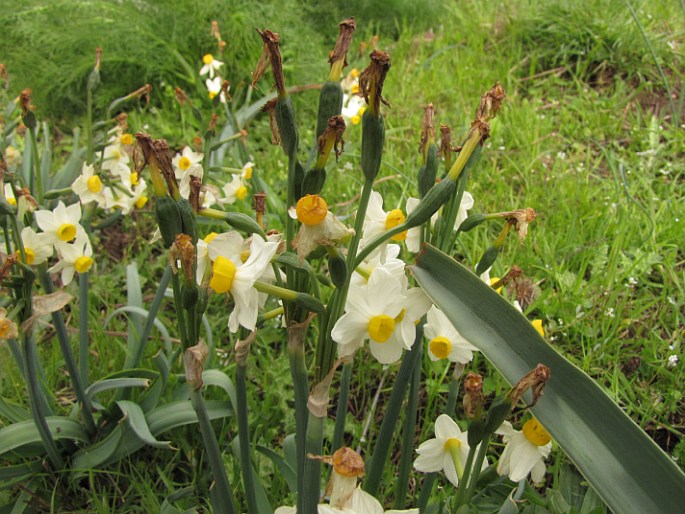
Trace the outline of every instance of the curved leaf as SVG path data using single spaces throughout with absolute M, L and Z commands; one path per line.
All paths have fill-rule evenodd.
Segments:
M 133 306 L 123 306 L 112 312 L 106 319 L 102 327 L 105 328 L 113 317 L 122 312 L 128 313 L 132 313 L 146 317 L 149 315 L 148 311 L 142 308 Z M 171 339 L 167 329 L 159 319 L 154 319 L 154 325 L 159 331 L 166 344 L 171 346 Z
M 109 434 L 103 439 L 94 444 L 80 450 L 72 457 L 72 470 L 76 473 L 75 478 L 81 476 L 80 470 L 89 470 L 98 468 L 117 452 L 121 445 L 125 429 L 120 424 Z
M 137 437 L 147 444 L 160 449 L 173 449 L 169 441 L 159 441 L 153 436 L 145 416 L 140 406 L 133 402 L 122 400 L 116 402 L 119 407 L 128 419 L 130 428 L 134 431 Z
M 33 443 L 41 443 L 42 441 L 34 421 L 31 419 L 10 425 L 0 430 L 0 455 Z M 77 421 L 73 419 L 59 416 L 50 416 L 45 418 L 52 437 L 56 440 L 63 439 L 72 439 L 83 441 L 88 441 L 88 437 L 82 425 Z
M 421 286 L 465 338 L 478 347 L 510 383 L 514 383 L 541 362 L 551 369 L 551 379 L 546 387 L 544 396 L 532 410 L 612 510 L 616 512 L 679 512 L 685 504 L 685 475 L 667 455 L 625 414 L 593 380 L 558 353 L 540 337 L 529 321 L 503 298 L 467 269 L 427 244 L 412 271 Z

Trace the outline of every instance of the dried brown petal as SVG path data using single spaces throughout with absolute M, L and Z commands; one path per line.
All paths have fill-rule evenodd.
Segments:
M 424 113 L 422 121 L 421 144 L 420 142 L 419 152 L 425 153 L 429 142 L 435 142 L 436 134 L 434 124 L 435 109 L 432 102 L 424 107 Z
M 184 361 L 186 382 L 197 391 L 201 388 L 203 384 L 202 375 L 204 363 L 208 354 L 208 347 L 204 341 L 205 340 L 200 340 L 197 345 L 186 349 L 184 356 Z
M 360 95 L 364 97 L 372 112 L 379 113 L 380 103 L 389 104 L 382 96 L 383 84 L 391 64 L 389 54 L 375 49 L 370 55 L 371 62 L 362 72 L 359 79 Z
M 347 65 L 347 55 L 352 39 L 356 26 L 354 17 L 351 17 L 339 23 L 340 30 L 335 46 L 329 57 L 329 64 L 334 65 L 332 64 L 338 61 L 343 61 L 343 67 Z

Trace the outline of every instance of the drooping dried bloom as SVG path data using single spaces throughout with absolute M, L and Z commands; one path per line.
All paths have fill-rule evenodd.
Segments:
M 185 279 L 190 282 L 194 282 L 194 266 L 196 258 L 196 250 L 194 245 L 193 245 L 191 236 L 182 233 L 177 235 L 175 241 L 170 248 L 170 253 L 169 257 L 172 270 L 176 271 L 176 262 L 180 260 Z
M 200 340 L 198 344 L 186 349 L 184 356 L 184 363 L 186 380 L 191 387 L 196 391 L 200 389 L 203 384 L 202 375 L 204 363 L 208 354 L 208 347 L 204 341 Z
M 509 223 L 513 224 L 519 235 L 520 240 L 523 241 L 527 235 L 528 225 L 534 221 L 536 217 L 536 213 L 534 209 L 530 208 L 526 208 L 504 213 L 500 213 L 502 217 L 506 218 Z
M 186 93 L 179 87 L 175 87 L 174 94 L 175 92 L 175 97 L 177 101 L 180 105 L 184 105 L 189 102 L 189 99 Z
M 364 97 L 372 113 L 378 115 L 380 111 L 380 103 L 389 104 L 382 96 L 383 84 L 391 64 L 389 54 L 379 50 L 374 50 L 370 55 L 371 62 L 364 70 L 359 77 L 360 95 Z
M 512 406 L 516 405 L 526 391 L 530 389 L 533 396 L 532 404 L 526 406 L 529 408 L 535 406 L 537 402 L 542 395 L 543 390 L 547 382 L 551 377 L 551 372 L 549 368 L 542 364 L 538 364 L 535 368 L 528 373 L 517 382 L 511 392 Z
M 483 408 L 483 380 L 481 375 L 473 372 L 469 372 L 464 379 L 464 394 L 463 403 L 465 415 L 470 419 L 479 418 L 482 416 Z
M 424 113 L 422 121 L 421 142 L 420 141 L 419 151 L 425 155 L 428 144 L 434 142 L 436 137 L 436 133 L 434 123 L 435 110 L 433 104 L 430 103 L 424 107 Z
M 322 135 L 318 138 L 318 144 L 319 154 L 327 158 L 331 150 L 334 150 L 337 162 L 339 156 L 342 152 L 344 148 L 343 134 L 346 128 L 344 120 L 342 116 L 333 116 L 328 120 L 328 124 Z
M 26 117 L 31 111 L 33 111 L 35 107 L 31 103 L 31 98 L 32 90 L 29 88 L 23 89 L 20 95 L 19 100 L 20 107 L 22 111 L 22 117 Z
M 501 107 L 503 101 L 506 95 L 502 87 L 498 82 L 492 88 L 481 97 L 480 104 L 476 114 L 476 119 L 477 119 L 487 122 L 496 116 Z
M 329 80 L 335 81 L 339 80 L 345 66 L 347 66 L 347 55 L 356 26 L 353 16 L 339 23 L 340 31 L 335 46 L 329 57 L 329 62 L 331 69 Z
M 253 196 L 253 208 L 256 214 L 256 219 L 259 225 L 263 228 L 265 228 L 264 222 L 263 220 L 266 207 L 266 192 L 256 192 Z
M 262 112 L 268 113 L 269 117 L 269 122 L 272 136 L 271 143 L 275 145 L 280 145 L 281 141 L 281 137 L 275 115 L 275 107 L 278 99 L 274 99 L 267 102 L 262 108 Z
M 280 38 L 279 34 L 267 29 L 262 30 L 256 29 L 263 41 L 263 52 L 253 74 L 252 87 L 254 87 L 265 71 L 270 63 L 274 77 L 275 86 L 278 92 L 279 97 L 286 96 L 284 77 L 282 66 L 282 60 L 280 50 Z

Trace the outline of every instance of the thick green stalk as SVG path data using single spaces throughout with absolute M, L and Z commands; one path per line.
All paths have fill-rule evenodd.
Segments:
M 235 373 L 236 379 L 237 413 L 240 461 L 243 478 L 244 491 L 247 505 L 247 512 L 250 514 L 259 514 L 257 504 L 250 451 L 250 441 L 248 419 L 246 377 L 246 366 L 238 362 Z
M 459 477 L 459 481 L 457 489 L 457 493 L 454 500 L 455 509 L 463 503 L 469 483 L 469 479 L 472 475 L 474 458 L 476 454 L 476 447 L 470 447 L 466 462 L 467 463 L 463 464 L 464 468 L 463 474 Z
M 416 341 L 417 350 L 419 354 L 416 358 L 416 362 L 414 366 L 406 410 L 405 421 L 403 425 L 402 442 L 401 448 L 402 450 L 399 466 L 397 483 L 395 493 L 395 499 L 393 507 L 396 509 L 404 509 L 405 507 L 409 477 L 412 466 L 414 455 L 414 442 L 421 376 L 421 359 L 423 351 L 423 346 L 422 341 Z
M 228 479 L 222 456 L 201 392 L 202 391 L 191 389 L 191 402 L 198 418 L 199 425 L 210 467 L 215 483 L 214 487 L 216 492 L 216 496 L 218 500 L 218 504 L 214 505 L 214 511 L 218 513 L 236 514 L 237 512 L 233 496 Z
M 343 370 L 339 390 L 339 395 L 337 405 L 334 433 L 331 451 L 334 452 L 343 446 L 345 422 L 348 409 L 349 390 L 351 379 L 353 362 L 346 362 L 343 366 Z
M 305 463 L 306 455 L 305 451 L 308 415 L 307 403 L 309 390 L 304 350 L 304 344 L 306 332 L 306 324 L 295 324 L 287 328 L 288 340 L 288 353 L 290 368 L 294 389 L 294 399 L 296 430 L 295 438 L 296 444 L 298 492 L 304 491 Z M 298 494 L 298 511 L 304 511 L 304 494 Z
M 67 331 L 65 322 L 63 317 L 61 311 L 54 311 L 51 315 L 62 354 L 66 367 L 71 379 L 73 389 L 78 401 L 81 405 L 82 412 L 86 428 L 89 434 L 95 433 L 95 424 L 92 412 L 92 407 L 89 399 L 85 392 L 85 388 L 75 359 Z M 50 294 L 54 292 L 54 286 L 45 264 L 38 268 L 39 278 L 46 294 Z
M 297 495 L 303 497 L 302 506 L 301 511 L 298 507 L 298 513 L 307 514 L 317 514 L 319 510 L 317 506 L 321 495 L 320 485 L 321 479 L 321 464 L 319 460 L 308 458 L 305 461 L 303 490 Z M 318 417 L 309 412 L 307 425 L 306 444 L 306 454 L 317 455 L 321 455 L 323 446 L 323 437 L 324 417 Z
M 39 158 L 37 141 L 36 128 L 34 127 L 29 129 L 32 157 L 34 166 L 35 187 L 36 195 L 36 199 L 40 205 L 43 200 L 43 191 L 42 174 L 41 174 Z M 31 189 L 33 192 L 33 181 L 31 181 Z
M 36 369 L 37 355 L 35 354 L 36 348 L 31 335 L 25 331 L 22 336 L 26 369 L 27 386 L 29 397 L 29 402 L 31 414 L 49 458 L 54 468 L 58 470 L 64 468 L 64 461 L 60 455 L 45 418 L 45 414 L 41 406 L 45 402 L 40 399 L 42 392 L 38 380 Z
M 475 491 L 476 486 L 480 473 L 492 435 L 491 433 L 485 436 L 478 447 L 478 452 L 471 466 L 468 467 L 464 474 L 463 479 L 464 483 L 468 479 L 468 487 L 465 491 L 464 495 L 456 505 L 458 509 L 462 505 L 468 505 Z M 472 447 L 469 453 L 469 459 L 471 458 L 471 454 L 475 451 Z M 467 458 L 467 465 L 471 464 Z
M 174 307 L 175 305 L 177 323 L 180 337 L 184 349 L 189 347 L 188 342 L 188 335 L 186 327 L 184 311 L 183 310 L 181 296 L 181 286 L 178 274 L 172 273 L 171 281 L 174 299 Z
M 87 112 L 85 122 L 86 142 L 87 146 L 86 163 L 89 164 L 93 164 L 94 160 L 94 145 L 92 123 L 93 125 L 93 95 L 90 86 L 87 91 Z
M 413 372 L 414 367 L 418 365 L 422 343 L 423 331 L 421 326 L 417 326 L 415 342 L 410 352 L 404 356 L 393 387 L 391 394 L 376 441 L 372 456 L 367 466 L 366 479 L 364 483 L 364 489 L 373 496 L 377 495 L 383 473 L 383 469 L 387 460 L 392 442 L 394 433 L 397 426 L 408 384 Z
M 88 318 L 88 286 L 89 272 L 79 274 L 79 366 L 81 378 L 83 382 L 83 387 L 88 387 L 89 375 L 88 353 L 89 349 Z

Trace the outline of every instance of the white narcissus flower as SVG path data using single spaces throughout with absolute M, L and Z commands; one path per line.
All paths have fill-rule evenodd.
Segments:
M 258 314 L 259 299 L 257 291 L 252 287 L 269 265 L 278 248 L 278 243 L 265 241 L 260 237 L 254 234 L 247 259 L 243 262 L 242 238 L 238 233 L 230 232 L 224 240 L 217 241 L 219 236 L 209 243 L 208 250 L 209 256 L 212 262 L 212 272 L 209 287 L 217 293 L 230 293 L 234 301 L 235 306 L 229 317 L 228 326 L 230 331 L 236 333 L 240 325 L 250 330 L 254 330 Z
M 233 175 L 231 182 L 225 184 L 222 188 L 224 195 L 224 197 L 220 199 L 220 203 L 225 203 L 232 204 L 236 202 L 236 200 L 243 200 L 247 196 L 248 190 L 242 180 L 241 175 Z
M 397 226 L 402 224 L 406 219 L 404 213 L 399 209 L 394 209 L 388 212 L 383 211 L 383 199 L 380 193 L 373 191 L 370 197 L 364 222 L 362 238 L 360 242 L 360 247 L 362 248 L 368 245 L 370 241 L 380 234 Z M 381 255 L 381 261 L 384 261 L 386 248 L 388 243 L 384 241 L 371 255 L 376 255 L 379 251 Z M 406 230 L 389 238 L 394 241 L 405 241 L 407 234 Z
M 551 436 L 537 420 L 533 418 L 524 424 L 521 431 L 515 430 L 509 422 L 505 421 L 495 433 L 502 435 L 506 445 L 498 463 L 497 472 L 501 475 L 508 475 L 512 481 L 518 482 L 526 478 L 529 473 L 533 482 L 537 484 L 543 481 L 546 467 L 544 461 L 551 452 Z
M 241 176 L 244 180 L 248 180 L 252 179 L 253 169 L 255 165 L 253 162 L 249 161 L 242 166 Z
M 377 268 L 370 277 L 367 286 L 350 286 L 344 315 L 338 320 L 331 333 L 332 339 L 338 343 L 338 351 L 341 356 L 350 355 L 368 339 L 370 352 L 381 364 L 390 364 L 398 361 L 401 357 L 403 349 L 411 349 L 415 339 L 415 321 L 427 311 L 431 302 L 418 287 L 405 292 L 402 282 L 383 269 Z
M 427 322 L 424 328 L 424 334 L 429 340 L 429 358 L 433 361 L 447 358 L 449 361 L 464 364 L 470 362 L 473 358 L 473 352 L 478 349 L 467 341 L 454 327 L 442 311 L 433 305 L 427 313 Z
M 69 206 L 65 206 L 61 200 L 53 211 L 45 210 L 39 210 L 35 212 L 35 219 L 37 224 L 44 234 L 44 236 L 50 243 L 67 242 L 71 241 L 81 234 L 84 234 L 84 228 L 80 225 L 81 213 L 81 207 L 79 202 Z
M 117 165 L 121 164 L 128 165 L 130 161 L 130 158 L 126 150 L 126 147 L 117 139 L 114 143 L 109 145 L 104 148 L 103 157 L 103 161 L 101 167 L 104 170 L 113 170 Z
M 21 237 L 26 257 L 26 265 L 37 265 L 46 261 L 53 253 L 53 246 L 51 242 L 41 234 L 36 233 L 31 227 L 24 227 L 21 232 Z M 20 252 L 17 250 L 16 254 L 18 258 L 21 258 Z
M 103 186 L 101 180 L 98 175 L 94 173 L 94 167 L 84 163 L 81 174 L 73 181 L 71 188 L 79 197 L 82 204 L 96 202 L 99 207 L 105 206 L 105 195 Z
M 85 234 L 77 238 L 74 243 L 58 243 L 56 246 L 60 259 L 57 264 L 50 269 L 50 272 L 54 272 L 61 271 L 61 278 L 64 285 L 68 285 L 72 280 L 75 272 L 84 273 L 88 272 L 94 263 L 92 256 L 92 248 L 89 239 Z
M 208 91 L 208 95 L 211 101 L 217 96 L 215 95 L 220 95 L 219 99 L 222 103 L 226 103 L 226 96 L 222 88 L 223 84 L 223 80 L 218 76 L 217 76 L 212 79 L 206 79 L 205 83 Z
M 456 423 L 447 414 L 442 414 L 437 419 L 435 425 L 435 438 L 422 443 L 417 450 L 419 456 L 414 463 L 414 467 L 417 471 L 426 472 L 434 472 L 443 471 L 450 482 L 456 487 L 463 472 L 463 466 L 466 462 L 470 448 L 468 442 L 468 432 L 462 432 Z M 487 467 L 487 458 L 483 463 L 482 470 Z M 459 469 L 454 465 L 458 463 Z
M 210 78 L 214 78 L 216 73 L 223 64 L 224 63 L 215 59 L 212 54 L 205 54 L 202 59 L 203 66 L 200 70 L 200 75 L 202 76 L 208 74 Z
M 15 206 L 17 205 L 17 201 L 11 184 L 7 183 L 5 184 L 4 185 L 4 195 L 6 200 L 10 205 Z
M 289 216 L 297 218 L 301 225 L 296 236 L 292 241 L 292 245 L 296 250 L 299 258 L 304 259 L 319 246 L 336 246 L 354 234 L 354 230 L 347 227 L 338 220 L 328 209 L 326 201 L 318 195 L 306 195 L 298 200 L 295 210 L 290 209 Z
M 379 501 L 374 497 L 359 487 L 352 494 L 349 505 L 345 506 L 356 514 L 419 514 L 419 508 L 412 509 L 400 510 L 393 509 L 385 511 Z
M 386 249 L 385 262 L 381 263 L 380 254 L 367 258 L 361 266 L 357 268 L 357 272 L 352 274 L 351 280 L 351 284 L 357 286 L 363 286 L 367 284 L 369 278 L 376 269 L 383 269 L 402 282 L 404 291 L 408 286 L 408 279 L 405 273 L 405 262 L 398 258 L 401 249 L 399 245 L 393 244 L 389 244 Z
M 175 177 L 177 180 L 181 180 L 185 171 L 187 171 L 191 166 L 202 163 L 203 158 L 203 154 L 195 152 L 188 146 L 184 146 L 181 153 L 177 153 L 172 160 L 172 164 L 174 167 Z
M 341 110 L 341 114 L 346 121 L 348 121 L 354 125 L 358 125 L 361 121 L 363 115 L 367 108 L 365 101 L 363 98 L 356 95 L 349 95 L 343 94 L 343 105 Z
M 11 321 L 7 316 L 7 312 L 5 308 L 0 307 L 0 340 L 14 339 L 18 337 L 18 328 L 15 322 Z

